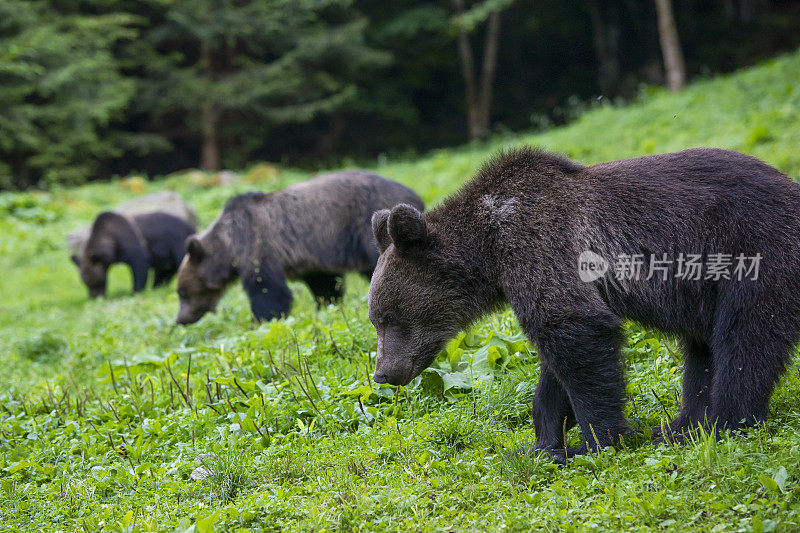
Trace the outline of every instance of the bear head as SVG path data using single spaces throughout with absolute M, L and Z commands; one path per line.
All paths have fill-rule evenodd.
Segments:
M 97 239 L 87 245 L 83 252 L 80 256 L 74 255 L 72 257 L 73 262 L 78 266 L 83 283 L 88 287 L 90 298 L 104 297 L 106 293 L 107 277 L 107 273 L 110 266 L 114 261 L 114 256 L 115 246 L 113 241 L 109 239 Z
M 196 322 L 207 312 L 214 311 L 227 286 L 235 276 L 233 262 L 228 246 L 221 239 L 210 234 L 203 237 L 195 235 L 189 237 L 186 242 L 186 254 L 178 270 L 177 277 L 177 292 L 181 303 L 176 321 L 179 324 L 188 324 Z
M 373 231 L 381 254 L 372 278 L 369 293 L 369 317 L 377 332 L 378 339 L 376 367 L 373 379 L 378 383 L 406 385 L 430 365 L 448 341 L 469 323 L 465 309 L 469 307 L 469 286 L 463 282 L 463 268 L 457 254 L 450 253 L 438 235 L 432 232 L 423 214 L 411 205 L 401 204 L 390 210 L 382 210 L 373 214 L 372 221 Z

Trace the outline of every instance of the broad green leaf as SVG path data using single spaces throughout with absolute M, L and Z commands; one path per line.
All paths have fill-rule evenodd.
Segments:
M 758 475 L 759 482 L 766 488 L 771 491 L 779 491 L 779 486 L 773 478 L 762 473 Z
M 195 525 L 199 533 L 214 533 L 215 530 L 214 525 L 220 518 L 220 514 L 219 509 L 213 513 L 203 518 L 198 519 Z
M 772 478 L 777 486 L 781 492 L 785 492 L 785 486 L 788 476 L 787 470 L 784 466 L 780 466 L 778 470 L 775 473 Z

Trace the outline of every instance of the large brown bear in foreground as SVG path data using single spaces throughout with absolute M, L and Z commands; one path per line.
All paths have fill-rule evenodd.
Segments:
M 195 232 L 195 228 L 185 220 L 164 212 L 154 212 L 129 216 L 109 211 L 98 215 L 93 224 L 88 238 L 80 256 L 73 255 L 72 259 L 79 268 L 82 280 L 87 287 L 92 298 L 105 296 L 108 267 L 115 263 L 124 263 L 130 266 L 133 276 L 133 291 L 137 293 L 146 287 L 149 269 L 154 271 L 154 286 L 158 287 L 170 281 L 176 272 L 184 256 L 184 244 L 187 237 Z
M 257 320 L 269 320 L 289 313 L 293 297 L 285 280 L 296 279 L 305 281 L 318 301 L 330 302 L 342 296 L 342 273 L 355 270 L 370 278 L 379 254 L 371 229 L 371 217 L 375 211 L 401 203 L 413 205 L 415 209 L 423 209 L 423 202 L 411 189 L 373 173 L 362 171 L 342 171 L 323 175 L 272 193 L 251 192 L 229 200 L 222 213 L 206 231 L 189 239 L 186 244 L 187 255 L 178 271 L 178 292 L 180 303 L 177 322 L 183 324 L 197 322 L 206 312 L 214 310 L 226 287 L 238 277 L 249 297 L 253 314 Z
M 496 156 L 463 189 L 425 216 L 412 206 L 402 205 L 374 214 L 373 228 L 382 252 L 370 286 L 369 315 L 378 333 L 375 382 L 406 385 L 433 361 L 448 339 L 482 315 L 509 303 L 530 340 L 536 343 L 542 371 L 533 406 L 537 449 L 546 450 L 558 461 L 612 444 L 629 429 L 623 416 L 624 382 L 620 349 L 625 318 L 679 336 L 685 357 L 682 410 L 668 428 L 679 440 L 685 431 L 699 426 L 735 429 L 765 420 L 769 397 L 790 358 L 800 330 L 800 187 L 779 171 L 753 157 L 718 149 L 697 149 L 586 166 L 541 151 L 522 149 Z M 577 422 L 583 432 L 584 446 L 564 450 L 563 433 Z

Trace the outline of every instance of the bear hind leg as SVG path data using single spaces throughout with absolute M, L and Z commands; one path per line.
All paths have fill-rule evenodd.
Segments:
M 175 270 L 171 268 L 154 268 L 154 274 L 153 287 L 159 287 L 169 283 L 174 275 Z
M 786 330 L 781 331 L 781 323 L 776 323 L 773 329 L 756 331 L 755 327 L 743 328 L 736 331 L 728 330 L 725 335 L 715 335 L 716 339 L 712 345 L 713 369 L 713 383 L 711 393 L 711 411 L 708 423 L 715 424 L 719 432 L 727 429 L 734 430 L 753 425 L 766 420 L 769 399 L 783 372 L 790 357 L 790 352 L 794 342 L 778 336 L 785 334 Z

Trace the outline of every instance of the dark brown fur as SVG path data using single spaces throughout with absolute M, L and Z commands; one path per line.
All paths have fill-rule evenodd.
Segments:
M 612 444 L 629 429 L 623 416 L 624 383 L 620 353 L 622 321 L 629 319 L 680 336 L 685 357 L 682 411 L 668 427 L 676 434 L 700 425 L 733 429 L 766 419 L 769 396 L 787 364 L 800 327 L 800 187 L 783 174 L 755 158 L 726 150 L 700 149 L 612 162 L 587 167 L 545 152 L 521 148 L 494 158 L 459 192 L 424 216 L 408 205 L 376 213 L 372 223 L 382 250 L 369 293 L 370 317 L 379 333 L 375 381 L 404 385 L 428 366 L 450 337 L 482 315 L 509 303 L 526 334 L 537 345 L 542 371 L 534 403 L 537 445 L 561 461 L 570 455 Z M 678 280 L 674 263 L 667 279 L 620 281 L 606 277 L 587 283 L 579 278 L 578 256 L 587 249 L 609 260 L 622 254 L 667 255 L 674 260 L 681 253 L 701 253 L 704 263 L 712 253 L 762 255 L 758 280 Z M 579 423 L 586 443 L 580 448 L 564 452 L 563 429 Z
M 370 225 L 372 212 L 404 201 L 423 209 L 423 203 L 411 189 L 372 173 L 361 171 L 342 171 L 317 177 L 273 193 L 248 193 L 232 199 L 218 218 L 205 232 L 187 241 L 188 256 L 181 266 L 178 276 L 178 292 L 181 303 L 177 323 L 193 323 L 215 308 L 226 287 L 237 278 L 241 279 L 256 319 L 267 320 L 288 314 L 293 299 L 285 280 L 298 279 L 305 281 L 318 301 L 331 302 L 342 295 L 342 273 L 354 270 L 370 277 L 379 256 Z
M 154 286 L 160 286 L 168 282 L 174 275 L 183 258 L 185 239 L 196 230 L 193 226 L 178 217 L 162 212 L 158 212 L 128 216 L 113 212 L 102 212 L 94 221 L 88 240 L 80 257 L 74 255 L 72 259 L 80 269 L 82 280 L 89 290 L 91 297 L 104 296 L 106 291 L 107 270 L 112 264 L 121 262 L 130 265 L 133 275 L 133 291 L 138 292 L 145 288 L 149 269 L 154 270 Z

